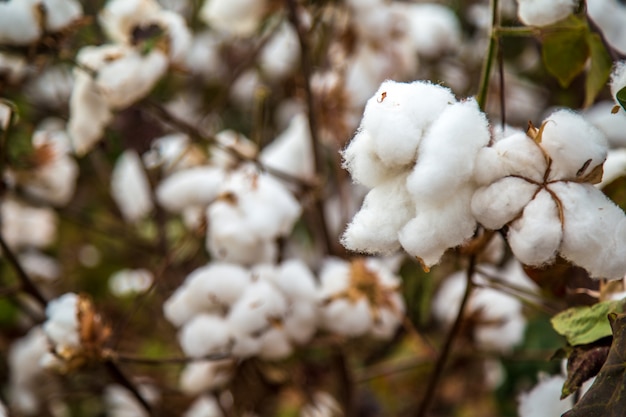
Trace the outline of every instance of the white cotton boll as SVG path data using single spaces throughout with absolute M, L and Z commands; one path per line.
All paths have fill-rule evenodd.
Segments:
M 497 326 L 482 326 L 475 330 L 475 336 L 477 344 L 482 348 L 490 350 L 502 351 L 504 352 L 509 351 L 522 342 L 526 327 L 526 319 L 520 314 L 509 317 L 499 319 L 504 322 Z M 512 299 L 509 296 L 509 301 Z
M 61 65 L 57 65 L 46 68 L 35 77 L 29 80 L 25 88 L 25 93 L 30 101 L 48 107 L 55 108 L 61 106 L 66 106 L 70 98 L 74 83 L 74 79 L 71 71 L 67 66 Z M 2 58 L 0 55 L 0 62 Z
M 228 322 L 219 316 L 206 314 L 200 314 L 184 324 L 178 336 L 181 347 L 185 354 L 192 357 L 199 358 L 207 355 L 225 352 L 229 345 L 231 336 Z
M 398 232 L 415 214 L 414 204 L 405 187 L 406 175 L 400 175 L 375 187 L 366 195 L 363 205 L 353 218 L 344 233 L 341 239 L 342 244 L 350 250 L 368 253 L 389 253 L 401 248 L 398 239 Z
M 242 333 L 235 333 L 234 336 L 233 342 L 231 350 L 231 355 L 238 358 L 247 358 L 252 357 L 258 355 L 262 347 L 262 343 L 259 336 L 263 333 L 256 334 Z
M 194 74 L 200 75 L 206 82 L 218 82 L 225 75 L 227 70 L 220 53 L 220 49 L 224 43 L 222 37 L 210 30 L 206 30 L 194 35 L 185 62 L 185 66 Z
M 199 154 L 187 135 L 182 133 L 174 133 L 154 139 L 151 144 L 151 149 L 142 155 L 144 165 L 149 169 L 151 169 L 159 167 L 167 174 L 194 167 L 204 162 L 204 157 Z
M 23 337 L 12 343 L 8 351 L 7 360 L 9 371 L 9 388 L 11 403 L 11 407 L 20 412 L 30 415 L 37 414 L 39 401 L 34 391 L 34 389 L 38 383 L 43 370 L 39 365 L 40 360 L 49 350 L 48 339 L 40 326 L 33 328 Z
M 6 199 L 0 203 L 0 213 L 2 234 L 8 245 L 14 249 L 18 249 L 28 247 L 42 248 L 50 245 L 56 240 L 57 230 L 57 218 L 55 213 L 52 209 L 43 207 L 41 208 L 31 207 L 12 199 Z
M 358 43 L 355 50 L 346 64 L 345 77 L 345 90 L 351 104 L 355 107 L 362 107 L 367 101 L 376 91 L 382 81 L 392 76 L 393 71 L 389 62 L 386 61 L 390 58 L 384 52 L 367 43 Z
M 437 204 L 432 204 L 428 201 L 421 201 L 416 210 L 416 217 L 409 221 L 400 231 L 398 237 L 402 246 L 408 253 L 421 259 L 427 267 L 437 264 L 446 250 L 460 245 L 472 237 L 476 226 L 476 222 L 470 210 L 470 203 L 473 190 L 472 186 L 459 188 L 457 193 L 448 200 Z
M 150 213 L 153 209 L 153 204 L 150 186 L 147 176 L 140 157 L 134 150 L 125 150 L 116 162 L 111 177 L 111 194 L 126 221 L 131 223 L 139 221 Z
M 451 195 L 455 195 L 458 187 L 463 186 L 470 181 L 474 167 L 474 161 L 479 150 L 488 144 L 490 138 L 487 119 L 480 110 L 477 103 L 473 98 L 465 101 L 446 106 L 425 135 L 419 147 L 419 155 L 416 164 L 406 182 L 407 189 L 416 200 L 427 200 L 439 202 L 447 200 Z
M 21 56 L 0 52 L 0 71 L 3 75 L 3 81 L 11 85 L 20 83 L 28 74 L 29 69 L 25 58 Z
M 38 281 L 49 282 L 57 280 L 61 274 L 61 266 L 58 261 L 54 258 L 39 252 L 30 250 L 19 254 L 18 257 L 20 264 L 29 276 Z
M 159 25 L 164 27 L 168 36 L 169 42 L 167 46 L 168 55 L 171 62 L 177 63 L 183 65 L 186 61 L 190 49 L 192 44 L 192 35 L 188 27 L 184 18 L 176 12 L 164 10 L 159 12 L 154 21 Z
M 573 407 L 573 400 L 571 396 L 561 400 L 560 398 L 562 388 L 565 382 L 565 377 L 558 375 L 550 377 L 544 376 L 534 388 L 528 392 L 521 394 L 518 398 L 518 415 L 521 417 L 552 417 L 561 415 Z
M 130 44 L 133 28 L 139 25 L 146 23 L 160 12 L 160 6 L 155 0 L 109 0 L 100 13 L 99 18 L 99 22 L 108 37 L 117 43 L 124 44 Z
M 43 0 L 42 4 L 45 8 L 46 28 L 50 31 L 59 31 L 77 19 L 82 16 L 82 7 L 80 2 L 75 0 Z
M 328 258 L 324 260 L 320 274 L 320 302 L 330 298 L 334 295 L 342 293 L 347 290 L 350 283 L 350 266 L 348 262 L 335 258 Z
M 104 391 L 104 400 L 108 416 L 113 417 L 147 417 L 149 416 L 146 410 L 138 401 L 132 393 L 125 388 L 119 385 L 108 385 Z M 143 384 L 138 386 L 138 390 L 141 396 L 150 404 L 154 404 L 159 399 L 159 394 L 155 387 Z
M 559 182 L 550 185 L 550 189 L 554 191 L 562 203 L 564 216 L 564 231 L 560 252 L 563 257 L 587 270 L 593 278 L 622 279 L 626 274 L 626 218 L 623 211 L 604 195 L 600 190 L 589 184 L 581 184 L 569 182 Z
M 57 346 L 55 348 L 57 352 L 61 351 L 66 348 L 76 348 L 80 347 L 79 325 L 78 318 L 78 296 L 74 293 L 66 293 L 60 297 L 49 302 L 46 308 L 46 314 L 47 320 L 43 325 L 43 329 L 50 341 Z
M 158 186 L 156 190 L 156 197 L 159 204 L 169 211 L 179 213 L 188 207 L 194 206 L 205 207 L 215 200 L 225 179 L 225 174 L 223 170 L 210 166 L 199 166 L 179 171 L 165 178 Z
M 604 133 L 611 147 L 626 147 L 626 113 L 622 111 L 615 113 L 611 113 L 615 103 L 611 101 L 603 101 L 596 104 L 584 112 L 584 117 L 592 124 Z
M 381 339 L 389 339 L 393 337 L 404 316 L 404 304 L 399 294 L 394 294 L 394 309 L 386 308 L 382 308 L 378 310 L 378 315 L 373 322 L 371 332 L 372 336 Z
M 550 174 L 547 180 L 575 179 L 583 177 L 588 174 L 597 166 L 603 163 L 606 158 L 608 143 L 602 132 L 589 123 L 579 114 L 566 110 L 558 110 L 550 115 L 544 122 L 544 127 L 541 142 L 541 146 L 549 155 L 552 160 Z
M 317 287 L 314 275 L 302 260 L 298 259 L 291 259 L 283 262 L 276 274 L 271 274 L 270 281 L 286 296 L 297 303 L 301 301 L 314 301 L 317 297 Z
M 111 109 L 120 109 L 125 108 L 149 94 L 154 86 L 167 70 L 167 58 L 160 50 L 153 50 L 145 55 L 130 49 L 123 49 L 117 57 L 108 62 L 98 70 L 96 81 L 101 94 Z
M 150 288 L 154 280 L 154 276 L 149 270 L 143 269 L 123 269 L 113 274 L 109 279 L 109 288 L 112 294 L 119 297 L 138 294 L 145 292 Z
M 266 11 L 267 5 L 265 0 L 205 0 L 199 15 L 201 19 L 211 27 L 218 30 L 238 36 L 251 36 L 256 32 L 261 22 Z
M 464 271 L 459 271 L 447 277 L 437 292 L 432 303 L 431 309 L 434 317 L 448 326 L 453 323 L 458 313 L 458 308 L 466 287 L 466 275 Z
M 460 46 L 461 30 L 459 21 L 452 9 L 438 4 L 408 4 L 403 8 L 407 15 L 409 22 L 409 35 L 413 42 L 418 53 L 425 56 L 434 58 L 446 52 L 455 50 Z
M 232 362 L 229 360 L 222 360 L 220 361 L 197 361 L 189 363 L 185 366 L 180 376 L 180 380 L 179 384 L 182 391 L 188 395 L 196 395 L 202 392 L 209 391 L 222 387 L 228 383 L 232 377 Z
M 241 159 L 233 155 L 238 155 L 247 160 L 252 160 L 256 158 L 258 153 L 257 145 L 241 133 L 230 129 L 219 131 L 215 136 L 216 145 L 210 148 L 210 164 L 220 167 L 226 170 L 233 170 L 240 166 Z
M 351 174 L 353 181 L 372 188 L 382 183 L 391 179 L 403 170 L 401 166 L 394 167 L 386 165 L 375 152 L 373 139 L 370 133 L 361 129 L 349 143 L 347 147 L 342 153 L 344 160 L 343 165 Z
M 527 265 L 540 266 L 554 260 L 563 236 L 563 232 L 556 203 L 551 194 L 545 190 L 541 190 L 535 197 L 524 209 L 521 217 L 510 224 L 507 239 L 516 258 L 521 262 Z
M 228 321 L 232 328 L 233 333 L 237 338 L 240 335 L 252 335 L 258 332 L 266 331 L 271 321 L 280 319 L 286 314 L 288 307 L 287 300 L 273 284 L 263 280 L 259 280 L 248 286 L 244 293 L 233 305 L 228 315 Z
M 238 300 L 246 290 L 251 282 L 251 275 L 248 270 L 236 264 L 225 263 L 213 261 L 206 266 L 196 269 L 187 277 L 184 285 L 189 295 L 188 300 L 194 305 L 202 306 L 207 311 L 211 311 L 218 307 L 222 308 L 230 306 Z
M 290 74 L 297 67 L 300 56 L 300 47 L 297 33 L 292 25 L 288 21 L 283 21 L 277 30 L 263 47 L 258 58 L 262 72 L 272 80 L 279 80 Z
M 616 49 L 622 54 L 626 54 L 626 28 L 623 23 L 626 19 L 626 6 L 618 0 L 587 0 L 586 5 L 587 14 L 591 18 L 602 33 L 604 38 L 610 46 Z
M 575 0 L 517 0 L 518 6 L 518 17 L 525 25 L 534 26 L 546 26 L 559 21 L 566 17 L 574 11 Z
M 361 298 L 355 301 L 343 298 L 339 298 L 322 307 L 322 323 L 324 328 L 332 332 L 349 337 L 354 337 L 361 336 L 369 332 L 372 326 L 373 322 L 369 304 L 365 298 Z
M 180 287 L 164 302 L 163 309 L 164 315 L 169 322 L 178 327 L 179 327 L 188 321 L 202 310 L 202 306 L 194 305 L 190 305 L 189 298 L 189 294 L 185 287 Z
M 293 347 L 289 339 L 288 333 L 282 328 L 272 327 L 260 337 L 261 345 L 258 355 L 261 359 L 270 360 L 279 360 L 288 357 L 293 351 Z
M 315 173 L 313 151 L 308 119 L 303 113 L 295 115 L 290 123 L 288 128 L 283 132 L 273 141 L 260 152 L 259 159 L 264 166 L 290 175 L 305 180 L 313 180 Z
M 299 417 L 334 417 L 343 415 L 342 409 L 337 400 L 328 393 L 323 391 L 317 391 L 312 394 L 311 402 L 304 405 L 300 411 Z
M 611 79 L 610 83 L 611 93 L 614 98 L 616 103 L 619 104 L 619 103 L 616 97 L 617 93 L 626 86 L 626 61 L 618 61 L 614 66 L 613 70 L 611 74 Z
M 602 181 L 596 185 L 598 188 L 602 189 L 616 179 L 626 176 L 626 149 L 622 148 L 609 151 L 605 162 L 603 166 L 603 174 Z
M 74 87 L 70 99 L 70 116 L 68 122 L 68 132 L 75 153 L 79 156 L 83 155 L 93 148 L 94 145 L 101 139 L 105 128 L 112 119 L 113 115 L 107 103 L 100 93 L 92 76 L 77 66 L 74 70 Z M 83 48 L 77 58 L 80 63 L 80 58 Z
M 480 317 L 485 323 L 479 325 L 474 334 L 477 344 L 486 349 L 491 349 L 501 351 L 505 351 L 509 350 L 522 341 L 526 325 L 526 321 L 522 314 L 522 304 L 518 299 L 494 289 L 488 288 L 482 288 L 475 293 L 471 300 L 471 307 L 472 311 L 480 312 Z
M 216 398 L 211 395 L 204 395 L 197 398 L 191 405 L 183 414 L 182 417 L 223 417 L 223 414 Z
M 440 86 L 424 82 L 400 83 L 389 80 L 382 83 L 377 92 L 368 101 L 364 111 L 361 129 L 366 130 L 372 137 L 374 150 L 384 163 L 391 166 L 408 164 L 414 161 L 425 129 L 435 120 L 447 105 L 456 101 L 450 90 Z
M 38 19 L 44 16 L 40 16 L 37 7 L 39 0 L 13 0 L 6 2 L 0 2 L 0 43 L 18 45 L 24 45 L 34 42 L 41 34 Z
M 538 186 L 520 178 L 514 177 L 505 177 L 486 187 L 479 188 L 474 194 L 471 201 L 471 207 L 472 213 L 476 220 L 488 229 L 497 230 L 518 216 L 530 201 L 538 190 Z
M 539 146 L 523 132 L 516 132 L 511 135 L 505 137 L 497 141 L 493 146 L 482 148 L 478 153 L 475 160 L 474 178 L 480 185 L 487 185 L 505 176 L 514 175 L 530 179 L 537 182 L 543 182 L 543 178 L 547 167 L 547 163 L 544 155 Z
M 291 340 L 298 344 L 305 344 L 312 338 L 316 331 L 319 319 L 319 315 L 318 306 L 312 302 L 309 302 L 297 300 L 289 307 L 289 311 L 283 322 L 283 326 L 285 331 Z
M 258 101 L 258 92 L 266 88 L 257 69 L 252 68 L 243 72 L 233 83 L 230 87 L 229 96 L 233 103 L 243 109 L 252 109 L 254 104 Z

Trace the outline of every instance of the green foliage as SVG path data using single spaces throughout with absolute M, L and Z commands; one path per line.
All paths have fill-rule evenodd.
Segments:
M 572 16 L 565 20 L 545 29 L 542 35 L 542 56 L 544 64 L 549 73 L 555 77 L 563 88 L 568 87 L 575 77 L 583 71 L 590 54 L 590 49 L 587 35 L 589 30 L 585 21 L 575 16 Z
M 605 48 L 601 38 L 598 34 L 588 32 L 586 38 L 590 53 L 590 65 L 585 83 L 585 96 L 584 107 L 591 106 L 599 92 L 604 88 L 609 78 L 612 65 L 612 60 Z
M 618 300 L 616 301 L 606 301 L 595 304 L 592 306 L 583 306 L 570 308 L 554 316 L 551 320 L 552 325 L 557 332 L 565 337 L 570 345 L 574 346 L 588 344 L 611 335 L 611 327 L 607 319 L 607 315 L 611 313 L 623 313 L 624 301 Z
M 611 313 L 609 317 L 610 326 L 613 332 L 613 341 L 607 359 L 589 390 L 577 404 L 569 411 L 562 417 L 614 417 L 623 416 L 626 409 L 626 396 L 624 390 L 624 380 L 626 376 L 626 314 L 617 314 Z
M 616 98 L 620 105 L 625 111 L 626 109 L 626 87 L 621 88 L 616 94 Z

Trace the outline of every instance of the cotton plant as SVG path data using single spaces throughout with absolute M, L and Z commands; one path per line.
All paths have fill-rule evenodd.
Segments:
M 574 12 L 576 4 L 576 0 L 517 0 L 518 6 L 518 18 L 526 25 L 543 27 L 558 22 Z
M 369 253 L 390 253 L 402 247 L 411 255 L 415 257 L 427 268 L 437 263 L 446 250 L 462 244 L 472 237 L 477 224 L 470 210 L 470 202 L 477 185 L 472 178 L 475 156 L 490 140 L 487 121 L 474 100 L 457 101 L 449 89 L 426 82 L 399 83 L 387 80 L 367 103 L 359 130 L 343 153 L 345 167 L 351 174 L 354 181 L 370 188 L 362 207 L 348 226 L 342 238 L 342 243 L 350 250 Z
M 471 204 L 472 213 L 480 223 L 488 229 L 497 230 L 507 226 L 507 240 L 516 258 L 527 265 L 540 266 L 552 263 L 558 255 L 586 269 L 594 278 L 622 279 L 626 272 L 626 262 L 621 254 L 626 253 L 626 243 L 623 238 L 626 221 L 623 211 L 592 185 L 601 180 L 603 164 L 607 154 L 607 143 L 604 136 L 581 116 L 571 111 L 559 110 L 547 118 L 538 129 L 531 127 L 527 133 L 518 133 L 504 138 L 481 150 L 476 159 L 475 179 L 481 186 L 472 197 Z
M 154 206 L 150 184 L 141 158 L 135 151 L 130 149 L 123 152 L 117 160 L 112 173 L 110 186 L 111 194 L 119 209 L 125 221 L 131 223 L 135 223 L 144 218 L 154 209 Z
M 383 262 L 374 258 L 357 258 L 349 262 L 337 259 L 331 258 L 325 261 L 320 272 L 320 286 L 319 299 L 322 304 L 321 313 L 322 326 L 330 332 L 347 337 L 370 335 L 376 338 L 385 339 L 391 338 L 400 324 L 405 310 L 404 302 L 399 292 L 400 280 Z

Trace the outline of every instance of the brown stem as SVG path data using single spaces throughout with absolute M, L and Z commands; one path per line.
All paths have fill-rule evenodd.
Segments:
M 231 355 L 226 353 L 217 353 L 197 358 L 191 357 L 176 357 L 154 358 L 150 358 L 144 357 L 121 353 L 115 353 L 113 356 L 114 360 L 118 362 L 123 362 L 147 365 L 183 364 L 192 362 L 207 361 L 217 361 L 229 359 L 233 359 Z
M 0 247 L 5 257 L 16 273 L 20 281 L 22 289 L 37 300 L 38 303 L 45 308 L 48 302 L 48 301 L 43 295 L 23 268 L 16 256 L 9 247 L 1 234 L 0 235 Z
M 105 368 L 113 380 L 131 392 L 131 393 L 135 398 L 138 401 L 148 414 L 150 416 L 154 416 L 153 411 L 151 405 L 147 401 L 141 394 L 135 386 L 121 370 L 116 363 L 111 360 L 106 360 L 104 363 Z
M 463 316 L 473 288 L 472 276 L 474 275 L 476 262 L 476 257 L 472 255 L 467 271 L 466 279 L 467 281 L 465 291 L 454 323 L 447 336 L 430 378 L 425 395 L 416 414 L 417 417 L 425 417 L 431 407 L 440 380 L 443 374 L 444 369 L 451 352 L 453 343 L 461 327 Z

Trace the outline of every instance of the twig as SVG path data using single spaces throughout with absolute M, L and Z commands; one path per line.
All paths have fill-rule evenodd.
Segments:
M 311 78 L 313 71 L 308 40 L 299 21 L 296 0 L 285 0 L 288 10 L 289 19 L 297 34 L 300 47 L 300 61 L 302 74 L 304 78 L 304 88 L 307 102 L 308 118 L 311 142 L 313 153 L 314 165 L 316 169 L 316 178 L 323 177 L 324 169 L 324 162 L 321 153 L 321 143 L 319 139 L 317 117 L 315 102 L 311 87 Z M 328 226 L 322 202 L 318 195 L 315 195 L 315 208 L 320 225 L 319 232 L 325 245 L 326 253 L 332 254 L 335 246 L 329 235 Z
M 20 281 L 22 289 L 37 300 L 40 305 L 45 308 L 48 302 L 41 292 L 21 265 L 19 261 L 11 249 L 10 249 L 0 232 L 0 247 L 5 257 L 16 273 Z
M 333 356 L 333 361 L 338 373 L 339 381 L 339 385 L 341 389 L 341 397 L 344 409 L 344 413 L 345 417 L 354 417 L 355 413 L 354 406 L 354 381 L 347 361 L 346 356 L 341 347 L 337 347 L 336 351 Z
M 150 416 L 154 415 L 151 405 L 147 401 L 141 394 L 135 386 L 126 376 L 117 365 L 116 363 L 109 359 L 104 362 L 105 368 L 109 374 L 112 378 L 114 380 L 132 393 L 136 400 L 137 400 Z
M 498 32 L 494 29 L 497 27 L 498 17 L 498 0 L 491 0 L 490 6 L 492 17 L 492 24 L 490 30 L 490 37 L 487 55 L 483 64 L 483 68 L 480 85 L 477 96 L 477 101 L 481 110 L 485 110 L 487 102 L 487 95 L 489 88 L 490 75 L 497 47 Z
M 176 357 L 150 358 L 144 357 L 121 353 L 115 353 L 111 355 L 114 361 L 148 365 L 158 365 L 179 364 L 183 364 L 192 362 L 213 361 L 219 361 L 233 358 L 229 353 L 219 353 L 208 355 L 201 357 Z
M 472 256 L 468 267 L 466 279 L 467 281 L 465 291 L 454 323 L 447 336 L 430 378 L 425 395 L 416 414 L 417 417 L 425 417 L 427 414 L 433 402 L 438 385 L 444 370 L 445 366 L 450 355 L 453 342 L 460 330 L 466 306 L 467 306 L 473 287 L 472 277 L 475 271 L 476 257 Z

